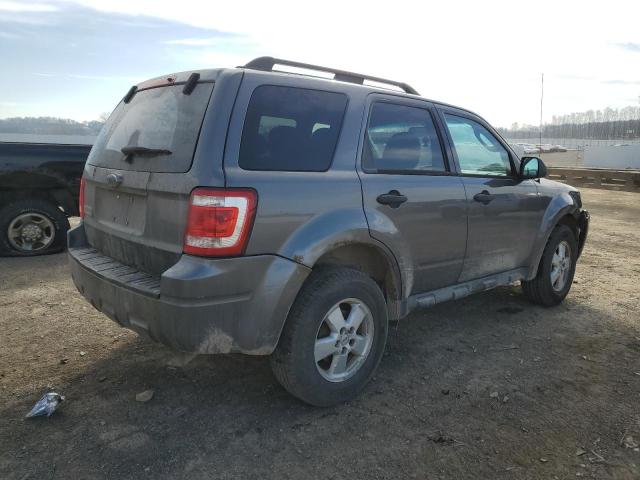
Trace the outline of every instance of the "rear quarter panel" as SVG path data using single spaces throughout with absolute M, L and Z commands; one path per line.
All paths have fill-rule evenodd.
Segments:
M 371 237 L 363 209 L 361 185 L 355 167 L 361 127 L 363 121 L 366 90 L 335 82 L 330 85 L 325 82 L 307 78 L 302 82 L 294 76 L 277 76 L 247 71 L 245 75 L 237 98 L 230 124 L 224 161 L 227 187 L 252 187 L 258 192 L 258 205 L 252 232 L 246 251 L 246 255 L 275 254 L 291 259 L 311 268 L 323 254 L 342 246 L 360 244 L 375 247 L 395 263 L 394 257 L 382 244 Z M 241 169 L 238 164 L 242 130 L 250 98 L 256 87 L 264 85 L 280 85 L 344 93 L 348 96 L 348 103 L 332 164 L 327 172 L 250 171 Z

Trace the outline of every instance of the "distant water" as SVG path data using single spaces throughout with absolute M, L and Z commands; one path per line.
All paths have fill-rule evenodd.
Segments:
M 73 135 L 59 135 L 37 134 L 24 134 L 4 133 L 0 133 L 0 142 L 16 142 L 39 143 L 65 144 L 82 145 L 93 145 L 96 138 L 95 136 Z

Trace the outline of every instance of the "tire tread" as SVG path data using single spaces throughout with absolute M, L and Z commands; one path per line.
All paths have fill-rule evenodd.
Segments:
M 552 232 L 546 245 L 538 267 L 536 277 L 531 280 L 521 282 L 522 290 L 526 298 L 533 303 L 547 307 L 559 304 L 565 297 L 569 289 L 561 296 L 555 295 L 552 290 L 545 267 L 546 263 L 549 259 L 555 249 L 555 245 L 560 242 L 558 241 L 567 234 L 569 239 L 573 239 L 573 244 L 571 245 L 572 261 L 572 267 L 575 271 L 577 241 L 572 230 L 565 225 L 560 224 L 556 226 Z M 572 273 L 570 280 L 574 277 Z
M 377 290 L 382 295 L 378 285 L 364 273 L 354 269 L 330 266 L 322 266 L 314 269 L 307 281 L 303 286 L 290 311 L 281 334 L 279 342 L 271 357 L 270 361 L 273 373 L 280 384 L 291 394 L 310 404 L 318 406 L 328 406 L 337 403 L 329 399 L 325 401 L 320 401 L 308 392 L 306 387 L 300 380 L 294 370 L 295 362 L 292 353 L 294 340 L 297 332 L 303 325 L 306 315 L 317 294 L 338 283 L 347 285 L 354 281 L 364 281 Z M 374 367 L 369 377 L 373 375 Z
M 16 200 L 0 208 L 0 255 L 11 256 L 33 256 L 58 252 L 64 250 L 66 246 L 66 233 L 70 227 L 69 222 L 66 216 L 57 206 L 50 202 L 39 198 L 24 199 Z M 6 234 L 6 230 L 10 221 L 22 212 L 27 212 L 29 211 L 38 212 L 47 215 L 53 222 L 56 229 L 54 241 L 50 247 L 45 250 L 33 252 L 20 252 L 11 247 Z

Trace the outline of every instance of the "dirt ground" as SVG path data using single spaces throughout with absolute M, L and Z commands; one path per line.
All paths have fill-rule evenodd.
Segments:
M 640 478 L 640 450 L 632 448 L 640 439 L 640 194 L 584 189 L 583 200 L 592 213 L 592 228 L 571 293 L 563 305 L 549 310 L 527 304 L 518 287 L 502 288 L 412 315 L 391 329 L 387 353 L 374 380 L 357 400 L 328 410 L 309 407 L 292 398 L 275 382 L 265 358 L 237 356 L 199 357 L 184 366 L 174 366 L 184 359 L 117 326 L 85 302 L 72 286 L 64 254 L 30 259 L 0 259 L 0 479 L 204 478 L 379 479 L 404 478 L 433 479 L 509 479 Z M 50 385 L 68 398 L 51 418 L 22 418 Z M 156 395 L 147 403 L 136 402 L 136 394 L 152 388 Z

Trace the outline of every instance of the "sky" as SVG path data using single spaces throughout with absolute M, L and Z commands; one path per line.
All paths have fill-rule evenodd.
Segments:
M 557 114 L 640 104 L 640 2 L 632 0 L 599 2 L 458 0 L 385 2 L 276 0 L 222 2 L 191 0 L 0 0 L 0 118 L 19 116 L 53 116 L 89 121 L 111 112 L 130 86 L 147 78 L 185 70 L 238 66 L 262 54 L 328 66 L 407 82 L 426 97 L 471 109 L 496 126 L 509 126 L 514 122 L 538 125 L 540 117 L 541 76 L 544 72 L 543 120 L 547 122 Z

